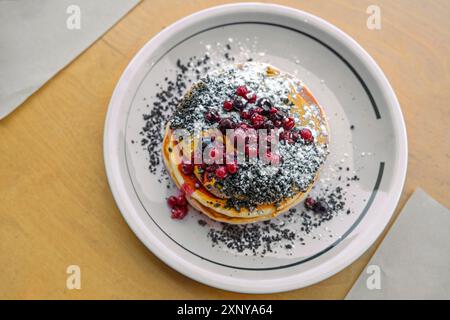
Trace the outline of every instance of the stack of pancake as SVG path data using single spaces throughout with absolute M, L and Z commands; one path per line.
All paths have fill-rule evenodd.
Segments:
M 174 116 L 167 124 L 163 142 L 162 152 L 166 167 L 175 184 L 184 192 L 190 205 L 212 219 L 230 224 L 242 224 L 271 219 L 293 207 L 303 200 L 311 189 L 328 154 L 329 133 L 327 121 L 323 110 L 308 88 L 300 81 L 290 74 L 281 71 L 269 65 L 260 63 L 245 63 L 231 66 L 218 70 L 208 75 L 192 87 L 181 102 Z M 181 129 L 192 130 L 192 123 L 195 119 L 200 121 L 203 129 L 206 127 L 217 128 L 219 124 L 207 120 L 199 119 L 210 109 L 223 118 L 225 114 L 229 114 L 231 119 L 235 119 L 245 110 L 251 110 L 257 108 L 249 103 L 245 104 L 244 109 L 226 113 L 216 102 L 206 106 L 204 101 L 209 101 L 205 96 L 213 92 L 225 99 L 235 99 L 231 97 L 235 89 L 244 85 L 253 89 L 256 95 L 271 96 L 275 101 L 274 106 L 283 111 L 286 116 L 295 119 L 295 127 L 306 128 L 313 135 L 313 140 L 307 142 L 303 141 L 293 142 L 289 149 L 297 148 L 295 155 L 304 161 L 309 160 L 305 156 L 314 152 L 314 165 L 312 170 L 305 174 L 306 184 L 298 185 L 294 183 L 287 194 L 280 193 L 278 198 L 271 197 L 271 202 L 261 201 L 255 203 L 252 199 L 262 198 L 249 193 L 231 194 L 223 191 L 220 187 L 223 181 L 202 169 L 205 165 L 195 164 L 192 171 L 187 174 L 182 169 L 179 153 L 173 151 L 179 149 L 180 142 L 173 134 L 174 130 Z M 234 178 L 245 175 L 244 169 L 239 166 Z M 252 205 L 247 206 L 243 205 L 237 206 L 229 205 L 235 200 L 240 203 L 245 203 L 249 201 Z M 281 171 L 284 175 L 288 176 L 296 173 Z M 283 128 L 275 128 L 275 132 L 282 132 Z M 208 86 L 218 86 L 209 90 L 204 89 Z M 183 117 L 189 117 L 189 121 L 183 122 Z M 250 102 L 250 92 L 245 99 Z M 281 159 L 291 157 L 281 154 Z M 216 95 L 210 99 L 215 102 Z M 251 120 L 246 120 L 251 127 Z M 260 183 L 267 183 L 263 178 Z M 229 179 L 230 175 L 222 179 Z M 257 185 L 258 181 L 251 181 Z

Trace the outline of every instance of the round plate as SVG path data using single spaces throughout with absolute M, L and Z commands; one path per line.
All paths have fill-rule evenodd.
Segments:
M 338 272 L 353 262 L 374 242 L 388 223 L 399 199 L 404 182 L 407 164 L 407 142 L 405 126 L 399 104 L 387 79 L 372 58 L 352 39 L 334 26 L 319 18 L 304 12 L 276 5 L 247 3 L 216 7 L 193 14 L 166 28 L 143 47 L 126 68 L 112 96 L 107 116 L 104 138 L 104 154 L 107 174 L 112 191 L 121 213 L 140 240 L 165 263 L 188 277 L 209 285 L 228 290 L 251 293 L 265 293 L 292 290 L 316 283 Z M 213 246 L 209 235 L 211 228 L 218 230 L 224 226 L 201 216 L 192 209 L 184 220 L 172 220 L 166 202 L 167 196 L 175 193 L 159 174 L 149 171 L 149 161 L 160 156 L 158 147 L 149 153 L 142 141 L 142 129 L 148 119 L 143 120 L 143 114 L 150 114 L 161 86 L 177 76 L 177 70 L 187 61 L 209 56 L 207 64 L 213 68 L 217 61 L 244 61 L 250 59 L 269 63 L 296 75 L 305 82 L 324 108 L 329 119 L 332 142 L 330 148 L 330 154 L 314 192 L 341 186 L 345 194 L 345 209 L 307 234 L 302 228 L 302 218 L 286 220 L 285 216 L 276 219 L 275 224 L 291 223 L 303 242 L 288 248 L 280 243 L 272 250 L 262 253 L 239 252 L 221 244 Z M 190 77 L 201 75 L 206 69 L 199 68 Z M 197 223 L 202 218 L 207 225 Z

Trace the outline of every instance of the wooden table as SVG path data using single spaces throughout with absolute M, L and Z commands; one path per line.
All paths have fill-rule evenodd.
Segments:
M 8 117 L 0 122 L 0 298 L 60 298 L 64 299 L 105 298 L 255 298 L 255 296 L 232 293 L 212 288 L 191 280 L 168 267 L 153 255 L 135 236 L 118 211 L 108 186 L 103 163 L 102 146 L 103 127 L 109 99 L 121 73 L 135 53 L 155 34 L 178 19 L 201 9 L 229 1 L 148 0 L 141 3 L 108 32 Z M 353 0 L 287 1 L 276 2 L 308 11 L 333 23 L 358 41 L 378 62 L 391 82 L 401 103 L 407 125 L 409 141 L 409 165 L 406 185 L 398 208 L 401 208 L 414 189 L 419 186 L 444 205 L 450 207 L 449 133 L 450 69 L 450 2 L 446 0 L 436 1 L 414 0 Z M 338 274 L 316 285 L 287 293 L 257 296 L 261 298 L 343 298 L 365 266 L 379 244 L 380 240 L 359 259 Z M 382 30 L 369 30 L 366 26 L 366 8 L 373 3 L 381 7 Z M 81 266 L 81 290 L 66 290 L 66 268 L 72 264 Z

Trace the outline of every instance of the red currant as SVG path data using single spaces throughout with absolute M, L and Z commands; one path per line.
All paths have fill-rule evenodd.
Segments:
M 218 167 L 215 171 L 216 178 L 217 177 L 221 179 L 225 178 L 227 176 L 227 172 L 226 167 L 222 166 Z
M 301 138 L 306 142 L 311 142 L 315 139 L 314 138 L 312 134 L 311 130 L 307 129 L 309 128 L 305 128 L 301 130 L 300 133 Z
M 294 127 L 295 123 L 294 118 L 292 117 L 288 117 L 283 120 L 283 128 L 286 130 L 290 130 Z
M 239 96 L 244 97 L 248 94 L 248 90 L 246 86 L 238 86 L 236 90 L 236 94 Z
M 233 109 L 233 102 L 229 101 L 230 100 L 226 100 L 223 105 L 223 108 L 227 111 L 232 111 Z
M 232 174 L 236 173 L 238 168 L 236 163 L 230 163 L 226 164 L 226 169 L 228 173 Z

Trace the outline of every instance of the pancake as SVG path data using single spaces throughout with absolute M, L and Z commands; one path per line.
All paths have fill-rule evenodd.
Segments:
M 166 127 L 163 143 L 163 156 L 167 169 L 175 183 L 187 196 L 187 200 L 192 206 L 212 219 L 227 223 L 240 224 L 270 219 L 288 210 L 303 200 L 311 189 L 328 154 L 329 130 L 323 109 L 306 86 L 296 78 L 269 65 L 258 63 L 247 63 L 225 67 L 207 75 L 194 85 L 185 96 Z M 201 145 L 200 151 L 204 152 L 202 141 L 209 137 L 208 130 L 224 130 L 223 121 L 227 126 L 232 121 L 230 129 L 238 126 L 248 132 L 252 129 L 272 128 L 272 137 L 282 137 L 276 152 L 267 151 L 261 156 L 241 163 L 234 158 L 233 162 L 238 171 L 219 175 L 229 166 L 218 164 L 197 163 L 188 173 L 183 167 L 179 150 L 187 147 L 195 150 Z M 238 153 L 234 142 L 219 133 L 213 143 L 224 142 L 226 151 L 236 157 Z M 173 132 L 184 131 L 191 139 L 180 140 Z M 275 164 L 262 161 L 266 157 L 278 159 Z M 233 109 L 225 105 L 224 101 L 232 101 Z M 249 119 L 244 113 L 253 114 Z

